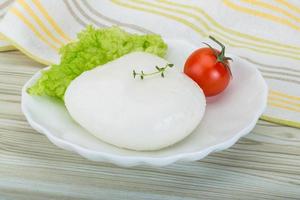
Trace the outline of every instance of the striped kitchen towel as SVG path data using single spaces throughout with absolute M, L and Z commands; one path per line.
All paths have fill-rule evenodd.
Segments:
M 4 16 L 12 3 L 15 1 L 13 0 L 0 0 L 0 22 Z M 5 38 L 1 37 L 1 34 L 0 37 L 0 51 L 5 51 L 15 49 L 13 45 L 11 45 L 7 40 L 6 42 Z
M 261 119 L 296 127 L 300 127 L 300 1 L 296 0 L 166 0 L 65 0 L 58 1 L 50 0 L 17 0 L 10 8 L 0 24 L 0 31 L 5 39 L 29 56 L 38 61 L 46 64 L 57 63 L 59 59 L 58 51 L 60 47 L 73 40 L 78 32 L 90 24 L 99 27 L 105 27 L 113 25 L 117 25 L 131 32 L 142 33 L 154 32 L 160 34 L 165 38 L 181 38 L 200 46 L 202 41 L 206 39 L 211 34 L 228 46 L 228 51 L 241 57 L 256 65 L 262 73 L 268 84 L 270 89 L 267 109 Z

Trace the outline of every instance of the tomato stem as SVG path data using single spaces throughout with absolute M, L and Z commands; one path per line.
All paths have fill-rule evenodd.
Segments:
M 206 43 L 203 44 L 205 44 L 211 49 L 216 57 L 218 62 L 220 62 L 226 67 L 229 72 L 232 78 L 232 73 L 229 66 L 228 62 L 229 60 L 232 61 L 233 59 L 229 57 L 226 57 L 225 54 L 225 46 L 220 42 L 212 36 L 209 36 L 209 38 L 215 42 L 221 47 L 221 51 L 220 53 L 210 45 Z
M 215 49 L 210 45 L 208 43 L 202 42 L 209 47 L 213 52 L 216 57 L 218 57 L 219 54 L 216 49 Z

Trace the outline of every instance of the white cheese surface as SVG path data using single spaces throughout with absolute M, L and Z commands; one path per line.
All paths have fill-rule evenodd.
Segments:
M 155 72 L 155 66 L 163 67 L 170 62 L 151 54 L 139 52 L 125 55 L 125 56 L 89 71 L 83 73 L 72 82 L 65 93 L 65 104 L 72 118 L 91 133 L 100 139 L 108 143 L 124 148 L 136 150 L 157 150 L 171 145 L 181 140 L 190 134 L 197 126 L 200 122 L 204 114 L 206 104 L 204 95 L 199 86 L 183 73 L 178 70 L 175 66 L 166 70 L 164 79 L 159 74 L 147 77 L 142 80 L 138 77 L 134 79 L 132 73 L 134 69 L 138 72 L 142 70 L 146 73 Z

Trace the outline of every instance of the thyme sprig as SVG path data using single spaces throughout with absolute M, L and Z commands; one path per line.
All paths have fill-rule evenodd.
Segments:
M 145 78 L 143 77 L 155 75 L 158 74 L 160 74 L 163 79 L 165 76 L 165 70 L 166 72 L 167 68 L 171 68 L 175 65 L 173 64 L 167 64 L 163 67 L 161 67 L 155 66 L 156 71 L 155 72 L 147 73 L 145 73 L 142 69 L 140 73 L 135 71 L 134 69 L 133 72 L 133 76 L 135 79 L 138 75 L 142 81 Z

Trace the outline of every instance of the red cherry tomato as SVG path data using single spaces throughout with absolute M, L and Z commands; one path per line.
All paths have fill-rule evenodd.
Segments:
M 207 97 L 216 95 L 220 93 L 225 90 L 229 83 L 231 78 L 231 72 L 229 67 L 229 63 L 228 61 L 232 59 L 225 56 L 225 46 L 218 41 L 214 38 L 210 36 L 210 38 L 220 45 L 223 49 L 220 51 L 215 49 L 208 45 L 208 47 L 198 49 L 191 54 L 186 61 L 184 68 L 184 73 L 196 82 L 202 89 L 204 93 Z

